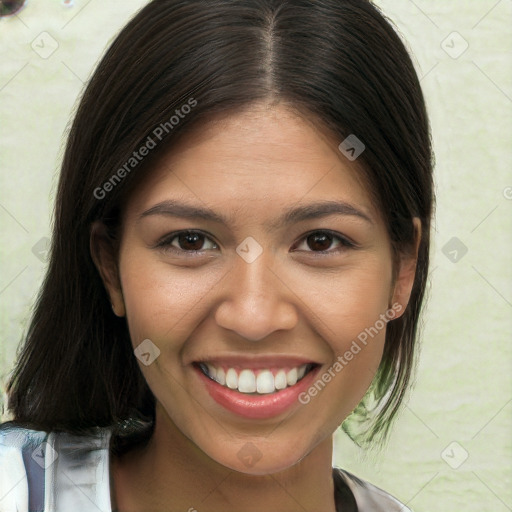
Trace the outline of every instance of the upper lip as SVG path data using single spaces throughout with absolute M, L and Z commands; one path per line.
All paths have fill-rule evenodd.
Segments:
M 249 369 L 266 369 L 270 367 L 298 367 L 304 364 L 320 364 L 313 359 L 300 356 L 268 355 L 241 356 L 233 355 L 228 355 L 224 356 L 216 355 L 216 356 L 195 359 L 194 363 L 209 363 L 216 366 L 239 367 Z

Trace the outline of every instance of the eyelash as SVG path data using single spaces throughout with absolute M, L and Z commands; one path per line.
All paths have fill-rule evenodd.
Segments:
M 183 230 L 171 234 L 162 239 L 154 248 L 162 248 L 165 252 L 169 252 L 180 255 L 186 255 L 186 257 L 197 257 L 202 255 L 207 251 L 203 250 L 188 250 L 176 248 L 170 244 L 179 236 L 188 234 L 197 235 L 201 235 L 214 244 L 218 249 L 218 244 L 206 233 L 199 230 Z M 337 249 L 333 250 L 332 249 L 320 251 L 299 251 L 302 252 L 307 252 L 321 257 L 339 253 L 345 250 L 357 248 L 357 245 L 346 237 L 329 230 L 315 230 L 305 234 L 296 242 L 292 245 L 301 245 L 301 243 L 307 243 L 307 239 L 311 236 L 317 234 L 328 235 L 332 237 L 331 245 L 335 240 L 339 241 L 339 245 Z

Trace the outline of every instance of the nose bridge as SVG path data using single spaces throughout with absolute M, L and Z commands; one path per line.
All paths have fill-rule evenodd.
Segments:
M 273 270 L 271 252 L 264 252 L 254 259 L 245 259 L 242 255 L 236 257 L 234 264 L 225 282 L 223 298 L 216 312 L 216 319 L 219 326 L 235 331 L 241 336 L 248 340 L 257 341 L 266 337 L 276 330 L 291 329 L 297 323 L 297 313 L 286 288 Z
M 242 314 L 246 309 L 261 317 L 268 315 L 271 309 L 279 299 L 281 292 L 278 285 L 278 281 L 272 270 L 272 263 L 268 253 L 260 256 L 252 262 L 248 262 L 241 258 L 236 263 L 233 268 L 232 285 L 230 292 L 232 299 L 236 304 Z

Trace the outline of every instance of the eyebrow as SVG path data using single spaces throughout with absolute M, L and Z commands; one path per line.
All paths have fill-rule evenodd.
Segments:
M 332 215 L 350 216 L 360 218 L 371 224 L 374 223 L 369 215 L 355 206 L 345 202 L 328 200 L 329 201 L 319 201 L 312 203 L 291 208 L 287 210 L 277 219 L 266 224 L 266 228 L 270 230 L 275 230 L 284 225 L 289 225 L 303 221 L 316 219 Z M 145 211 L 138 217 L 137 222 L 148 216 L 157 215 L 171 216 L 189 219 L 198 219 L 210 221 L 225 225 L 229 225 L 229 219 L 218 213 L 206 207 L 193 205 L 187 203 L 174 200 L 166 200 L 157 204 Z

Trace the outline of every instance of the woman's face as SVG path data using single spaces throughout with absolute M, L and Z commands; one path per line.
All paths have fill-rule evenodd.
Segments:
M 401 316 L 411 287 L 392 284 L 392 257 L 387 231 L 354 167 L 337 148 L 337 141 L 328 141 L 313 126 L 284 107 L 260 107 L 207 126 L 184 139 L 155 169 L 135 192 L 125 210 L 119 260 L 120 289 L 108 288 L 117 313 L 126 315 L 132 342 L 142 371 L 157 401 L 157 423 L 170 421 L 205 454 L 222 465 L 251 475 L 278 472 L 295 464 L 335 431 L 364 395 L 375 374 L 383 352 L 386 319 Z

